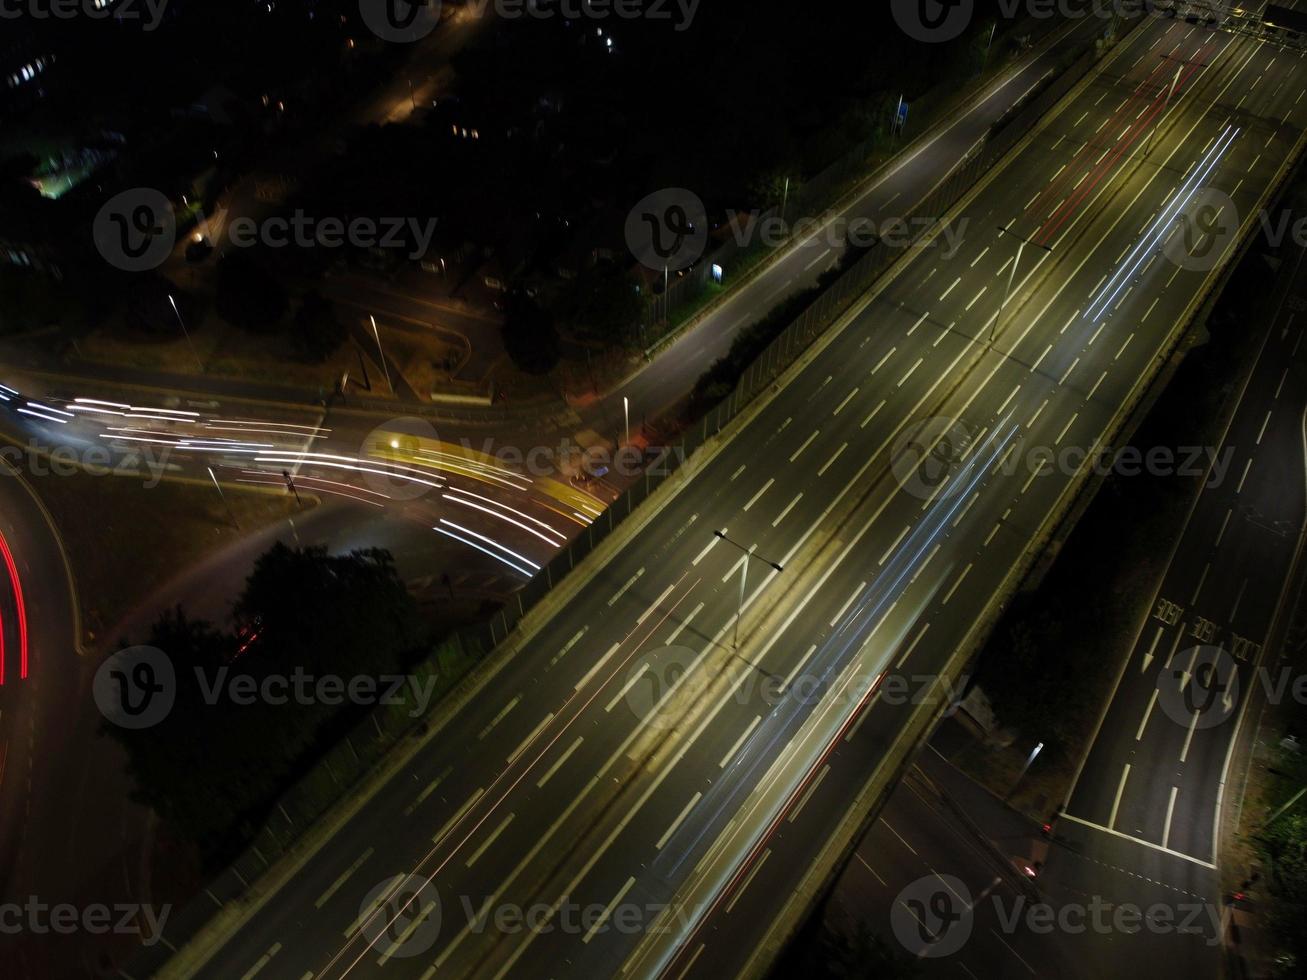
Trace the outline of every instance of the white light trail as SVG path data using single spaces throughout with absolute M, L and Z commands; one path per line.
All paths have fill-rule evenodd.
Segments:
M 440 527 L 436 526 L 433 530 L 479 551 L 497 560 L 518 572 L 527 578 L 531 578 L 531 572 L 516 565 L 510 561 L 482 546 L 459 535 Z
M 442 517 L 440 523 L 461 532 L 472 536 L 492 546 L 501 550 L 536 571 L 540 570 L 540 566 L 503 545 L 486 536 L 470 530 Z

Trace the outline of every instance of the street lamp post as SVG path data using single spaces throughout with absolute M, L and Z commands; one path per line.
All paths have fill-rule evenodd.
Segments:
M 389 390 L 392 395 L 394 394 L 394 388 L 389 374 L 387 361 L 382 346 L 376 321 L 374 316 L 370 316 L 371 325 L 374 333 L 374 338 L 378 348 L 379 355 Z
M 1035 760 L 1044 748 L 1044 743 L 1040 742 L 1034 748 L 1027 759 L 1015 782 L 1004 798 L 1005 802 L 1012 797 L 1024 777 Z
M 664 292 L 663 296 L 664 316 L 664 323 L 670 324 L 669 268 L 665 263 L 664 270 Z
M 724 530 L 714 530 L 714 536 L 734 546 L 742 552 L 744 557 L 741 563 L 741 576 L 736 620 L 734 626 L 734 648 L 738 650 L 739 646 L 739 629 L 747 581 L 747 572 L 750 560 L 756 559 L 762 561 L 779 573 L 784 570 L 782 565 L 756 555 L 749 549 L 728 537 Z
M 197 364 L 198 368 L 202 374 L 204 369 L 202 363 L 191 339 L 188 330 L 173 296 L 169 294 L 168 299 L 180 326 L 186 341 Z
M 1031 241 L 1011 231 L 1003 226 L 998 226 L 1000 235 L 1005 234 L 1018 239 L 1019 244 L 1005 288 L 1002 302 L 993 322 L 987 344 L 992 347 L 1009 301 L 1016 274 L 1025 246 L 1030 245 L 1041 249 L 1047 253 L 1051 253 L 1051 248 Z
M 239 531 L 241 530 L 239 523 L 234 514 L 212 467 L 208 465 L 207 469 L 213 483 L 219 494 L 221 500 L 228 513 L 234 527 Z
M 1166 115 L 1171 100 L 1178 85 L 1183 68 L 1185 63 L 1182 62 L 1177 68 L 1171 84 L 1169 88 L 1156 124 L 1150 131 L 1149 136 L 1144 152 L 1145 157 L 1150 155 L 1157 131 L 1160 127 Z
M 625 427 L 625 444 L 629 446 L 630 442 L 629 404 L 629 397 L 623 396 L 624 415 Z
M 1170 103 L 1177 89 L 1183 69 L 1190 66 L 1197 68 L 1205 68 L 1208 63 L 1179 59 L 1170 54 L 1164 54 L 1160 56 L 1164 60 L 1177 61 L 1177 69 L 1168 90 L 1157 124 L 1150 132 L 1144 151 L 1144 157 L 1150 155 L 1156 133 L 1164 119 Z

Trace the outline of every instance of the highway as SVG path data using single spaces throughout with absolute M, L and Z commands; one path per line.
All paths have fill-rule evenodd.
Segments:
M 149 890 L 141 882 L 142 856 L 150 835 L 150 812 L 132 802 L 122 754 L 116 743 L 99 737 L 96 713 L 79 707 L 91 703 L 90 688 L 94 665 L 79 657 L 76 613 L 61 540 L 22 480 L 4 462 L 0 480 L 0 659 L 4 664 L 0 695 L 0 874 L 7 902 L 32 894 L 47 902 L 113 903 L 145 900 Z M 102 938 L 81 933 L 54 942 L 31 933 L 6 939 L 6 964 L 17 977 L 66 976 L 83 969 L 108 947 L 120 955 L 132 948 L 132 937 Z
M 933 740 L 895 789 L 879 816 L 864 836 L 834 888 L 824 920 L 849 935 L 861 924 L 882 938 L 890 950 L 913 960 L 924 977 L 1007 977 L 1101 975 L 1103 971 L 1067 945 L 1057 931 L 1037 933 L 1027 928 L 1026 910 L 1048 900 L 1024 870 L 1048 847 L 1038 828 L 1007 807 L 937 754 Z M 938 893 L 949 896 L 944 911 L 958 917 L 950 923 L 931 921 L 932 897 Z M 971 827 L 958 816 L 961 809 Z
M 50 367 L 26 357 L 7 358 L 5 428 L 42 445 L 84 453 L 109 446 L 115 464 L 145 452 L 145 464 L 161 462 L 169 475 L 205 480 L 209 464 L 226 484 L 279 481 L 282 467 L 296 471 L 302 491 L 321 497 L 323 504 L 292 527 L 271 528 L 181 574 L 111 631 L 141 639 L 158 611 L 182 602 L 194 614 L 222 620 L 253 559 L 276 538 L 340 550 L 366 546 L 387 546 L 409 582 L 438 584 L 447 570 L 458 594 L 504 599 L 531 569 L 517 555 L 540 564 L 555 551 L 557 536 L 522 518 L 521 510 L 570 534 L 578 522 L 559 518 L 548 494 L 518 495 L 522 481 L 488 484 L 484 475 L 443 471 L 463 488 L 458 508 L 396 475 L 388 464 L 371 458 L 379 434 L 451 439 L 446 427 L 335 406 L 325 415 L 313 408 L 258 404 L 256 399 L 282 397 L 273 387 L 209 378 L 160 379 L 164 388 L 150 391 L 119 370 L 85 380 L 51 376 Z M 83 894 L 148 900 L 151 832 L 145 813 L 128 801 L 123 766 L 112 742 L 95 736 L 98 720 L 88 693 L 90 676 L 71 644 L 72 599 L 53 585 L 62 560 L 57 541 L 43 539 L 27 494 L 16 493 L 4 510 L 18 565 L 29 585 L 32 675 L 20 688 L 11 675 L 0 709 L 5 758 L 1 781 L 6 896 L 31 893 L 49 897 Z M 892 167 L 852 201 L 849 213 L 884 218 L 895 201 L 922 194 L 1064 51 L 1091 31 L 1081 22 L 1062 41 L 1001 78 L 922 149 Z M 687 388 L 704 363 L 703 337 L 719 344 L 762 312 L 764 300 L 809 284 L 837 253 L 812 263 L 812 243 L 801 243 L 640 375 L 639 383 L 660 394 Z M 244 436 L 292 454 L 317 441 L 316 450 L 387 470 L 370 478 L 306 460 L 260 464 L 211 442 L 187 451 L 178 444 L 187 439 L 237 439 L 236 426 L 217 429 L 226 420 L 245 420 L 243 427 L 261 430 Z M 471 446 L 518 447 L 558 444 L 558 432 L 543 419 L 526 432 L 517 424 L 475 428 Z M 43 976 L 51 969 L 54 946 L 38 941 L 22 953 L 22 975 Z M 578 428 L 613 431 L 616 394 L 575 423 Z M 0 607 L 9 640 L 5 663 L 17 661 L 17 610 L 7 604 Z M 498 544 L 459 531 L 462 542 L 432 533 L 443 515 Z M 254 179 L 233 192 L 233 211 L 257 210 Z M 395 316 L 429 316 L 421 297 L 399 297 Z M 86 962 L 94 950 L 62 942 L 59 962 Z M 58 803 L 92 796 L 99 801 L 94 812 Z M 600 500 L 611 499 L 613 489 L 600 480 L 590 488 Z M 110 412 L 95 415 L 76 399 L 95 399 Z M 531 524 L 533 534 L 508 521 Z
M 1103 975 L 1146 964 L 1151 975 L 1192 977 L 1196 956 L 1203 975 L 1217 975 L 1223 904 L 1213 834 L 1220 835 L 1215 812 L 1222 782 L 1231 790 L 1223 800 L 1226 818 L 1240 810 L 1241 770 L 1227 767 L 1228 749 L 1246 702 L 1261 700 L 1249 687 L 1252 660 L 1272 669 L 1274 654 L 1251 652 L 1229 705 L 1217 697 L 1189 746 L 1176 742 L 1177 731 L 1188 739 L 1188 713 L 1180 700 L 1159 701 L 1163 684 L 1179 695 L 1182 684 L 1213 686 L 1190 669 L 1197 637 L 1161 623 L 1153 614 L 1167 595 L 1196 587 L 1211 560 L 1202 595 L 1252 612 L 1210 639 L 1230 650 L 1233 637 L 1244 633 L 1259 644 L 1266 639 L 1302 526 L 1304 465 L 1302 419 L 1307 403 L 1296 298 L 1303 285 L 1303 250 L 1283 264 L 1273 314 L 1264 325 L 1265 342 L 1231 408 L 1228 431 L 1215 450 L 1228 464 L 1202 475 L 1188 520 L 1174 542 L 1156 542 L 1173 552 L 1138 638 L 1123 665 L 1120 683 L 1062 817 L 1057 820 L 1051 843 L 1033 826 L 949 766 L 931 745 L 894 791 L 840 877 L 825 918 L 849 933 L 860 923 L 912 958 L 928 976 Z M 1047 901 L 1060 910 L 1098 900 L 1107 908 L 1199 905 L 1194 936 L 1078 938 L 1004 926 L 1004 914 L 1025 902 Z M 910 903 L 938 894 L 950 896 L 944 907 L 959 919 L 937 932 L 905 928 Z M 1037 859 L 1043 866 L 1025 890 L 1013 885 L 1012 875 Z M 959 805 L 992 845 L 980 841 L 955 812 Z M 1194 703 L 1208 704 L 1197 686 Z
M 1236 407 L 1220 449 L 1231 460 L 1223 479 L 1207 478 L 1176 542 L 1150 611 L 1118 679 L 1117 687 L 1058 823 L 1058 847 L 1052 848 L 1045 878 L 1051 888 L 1120 893 L 1123 874 L 1143 875 L 1155 896 L 1179 890 L 1221 909 L 1223 902 L 1218 869 L 1222 808 L 1241 792 L 1239 779 L 1230 780 L 1231 745 L 1246 717 L 1246 706 L 1277 690 L 1282 659 L 1266 644 L 1295 558 L 1307 508 L 1307 459 L 1304 455 L 1304 412 L 1307 408 L 1301 315 L 1290 300 L 1302 289 L 1303 250 L 1296 247 L 1282 270 L 1280 303 L 1271 322 L 1262 325 L 1266 340 Z M 1175 943 L 1093 951 L 1094 956 L 1148 958 L 1154 969 L 1175 973 L 1177 947 Z M 1206 945 L 1211 929 L 1187 943 L 1194 957 L 1206 956 L 1206 970 L 1215 970 L 1219 949 Z
M 462 488 L 494 498 L 475 502 L 496 512 L 451 505 L 440 494 L 451 468 L 437 466 L 439 488 L 396 474 L 360 474 L 361 467 L 390 468 L 384 452 L 389 436 L 446 442 L 479 452 L 529 455 L 534 449 L 600 444 L 612 449 L 620 435 L 623 397 L 631 397 L 634 419 L 652 418 L 683 395 L 708 363 L 726 350 L 735 334 L 789 293 L 813 284 L 822 271 L 838 261 L 843 248 L 827 246 L 822 232 L 794 244 L 619 389 L 560 424 L 561 416 L 454 428 L 435 419 L 403 417 L 402 403 L 391 408 L 397 418 L 334 404 L 326 414 L 313 407 L 263 406 L 242 399 L 242 386 L 225 379 L 177 377 L 169 389 L 144 393 L 120 371 L 107 371 L 103 380 L 53 377 L 47 370 L 15 368 L 2 379 L 35 402 L 59 411 L 17 415 L 21 400 L 5 403 L 9 427 L 49 447 L 64 446 L 83 452 L 105 439 L 120 461 L 127 453 L 165 453 L 169 474 L 205 481 L 209 464 L 224 483 L 281 485 L 281 469 L 292 469 L 303 488 L 345 512 L 332 520 L 333 531 L 313 540 L 333 547 L 372 545 L 392 547 L 408 580 L 438 577 L 453 568 L 487 595 L 504 599 L 615 497 L 622 481 L 616 473 L 580 489 L 592 499 L 565 515 L 557 514 L 555 478 L 565 480 L 578 469 L 579 455 L 551 454 L 547 467 L 528 481 L 503 472 L 488 482 L 482 472 L 453 471 Z M 1066 51 L 1094 32 L 1084 20 L 1069 25 L 1047 48 L 991 84 L 970 107 L 870 181 L 831 220 L 866 218 L 879 222 L 896 213 L 893 206 L 921 197 Z M 431 302 L 401 288 L 369 291 L 367 304 L 396 322 L 418 322 L 433 316 Z M 419 546 L 413 536 L 414 527 L 439 527 L 442 517 L 459 525 L 451 539 L 433 535 Z M 406 452 L 402 466 L 431 469 L 432 458 Z M 444 47 L 457 48 L 470 28 L 462 24 Z M 527 482 L 549 488 L 544 494 L 521 492 Z M 251 199 L 228 214 L 263 208 Z M 257 460 L 254 445 L 281 453 Z M 143 610 L 130 625 L 148 623 L 150 610 Z M 530 512 L 531 531 L 521 529 L 522 511 Z M 98 400 L 107 414 L 90 413 L 91 400 Z M 264 386 L 251 385 L 247 395 L 256 400 Z M 380 99 L 362 111 L 364 115 L 389 101 Z M 459 330 L 472 334 L 470 322 L 459 321 Z M 483 471 L 489 460 L 477 460 L 473 468 Z M 224 452 L 218 438 L 233 443 Z M 191 393 L 179 400 L 171 391 Z
M 596 577 L 503 668 L 483 695 L 458 714 L 231 938 L 200 975 L 218 977 L 255 968 L 276 976 L 503 974 L 544 961 L 572 973 L 734 972 L 746 961 L 876 760 L 886 760 L 916 705 L 884 696 L 887 670 L 931 682 L 1069 488 L 1073 471 L 1030 472 L 1035 446 L 1092 448 L 1167 345 L 1172 328 L 1205 276 L 1159 254 L 1200 186 L 1216 186 L 1249 211 L 1302 130 L 1302 64 L 1295 55 L 1183 23 L 1151 21 L 968 207 L 964 248 L 950 259 L 927 247 L 863 305 Z M 890 456 L 905 428 L 942 416 L 958 421 L 948 480 L 924 482 L 910 449 Z M 998 225 L 1047 242 L 1052 253 L 1028 253 L 993 349 L 984 344 L 1016 248 Z M 716 527 L 785 569 L 752 568 L 739 651 L 731 647 L 741 555 L 711 533 Z M 1168 82 L 1163 56 L 1200 61 L 1172 100 L 1148 159 L 1142 159 L 1147 130 L 1159 120 Z M 549 914 L 530 932 L 474 913 L 539 902 Z M 821 697 L 797 697 L 810 680 Z

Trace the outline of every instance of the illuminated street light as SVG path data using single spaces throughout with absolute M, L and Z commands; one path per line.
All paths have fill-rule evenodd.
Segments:
M 189 346 L 197 364 L 199 370 L 202 374 L 204 370 L 202 363 L 190 337 L 188 330 L 173 296 L 169 293 L 168 297 L 170 304 L 178 321 L 184 336 Z
M 1019 245 L 1005 288 L 1002 302 L 993 322 L 987 344 L 992 347 L 1009 300 L 1017 269 L 1025 246 L 1030 245 L 1042 249 L 1047 253 L 1051 253 L 1052 248 L 1032 242 L 1002 226 L 998 226 L 1000 235 L 1005 234 L 1018 239 Z
M 1182 71 L 1187 66 L 1194 66 L 1199 68 L 1206 67 L 1206 63 L 1177 59 L 1168 53 L 1161 56 L 1164 60 L 1177 60 L 1177 68 L 1169 88 L 1156 124 L 1150 131 L 1148 140 L 1145 146 L 1143 156 L 1147 157 L 1151 152 L 1155 136 L 1166 116 L 1170 102 L 1174 95 L 1178 85 Z
M 233 525 L 237 531 L 241 530 L 239 523 L 229 503 L 212 467 L 213 466 L 206 467 L 215 487 L 219 494 L 221 500 L 228 513 Z
M 1008 792 L 1004 799 L 1010 799 L 1033 763 L 1045 746 L 1043 742 L 1039 742 L 1032 750 L 1012 787 Z
M 1144 149 L 1144 156 L 1147 157 L 1151 152 L 1156 134 L 1165 118 L 1171 100 L 1178 85 L 1184 65 L 1182 62 L 1177 68 L 1164 101 L 1163 106 L 1156 123 L 1150 131 L 1148 140 Z
M 384 352 L 380 341 L 378 327 L 374 316 L 370 316 L 371 324 L 378 349 L 379 355 L 390 393 L 394 395 L 394 388 L 388 370 L 388 366 Z
M 739 646 L 739 629 L 747 580 L 747 572 L 750 560 L 760 560 L 778 572 L 783 572 L 783 566 L 778 563 L 760 557 L 744 546 L 728 537 L 725 530 L 714 530 L 714 536 L 734 546 L 744 554 L 745 558 L 741 565 L 741 575 L 739 595 L 734 631 L 734 648 L 738 650 Z

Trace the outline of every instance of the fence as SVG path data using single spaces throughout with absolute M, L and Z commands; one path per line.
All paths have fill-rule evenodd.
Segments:
M 878 243 L 834 282 L 763 350 L 737 380 L 734 390 L 687 431 L 680 443 L 665 453 L 653 476 L 648 470 L 615 503 L 520 590 L 504 609 L 494 616 L 480 639 L 494 646 L 509 634 L 523 616 L 689 458 L 703 443 L 726 427 L 761 391 L 773 382 L 821 333 L 834 323 L 904 252 L 903 246 Z M 1067 92 L 1088 74 L 1100 57 L 1094 49 L 1086 52 L 1061 76 L 1029 100 L 1021 113 L 1004 124 L 973 156 L 960 162 L 912 212 L 929 220 L 919 224 L 910 219 L 907 227 L 920 228 L 913 241 L 930 232 L 931 224 L 958 202 L 1002 157 L 1006 155 Z
M 895 137 L 882 132 L 863 140 L 815 175 L 794 185 L 783 205 L 777 202 L 756 217 L 761 222 L 783 211 L 783 215 L 821 215 L 867 178 L 879 163 L 893 153 L 895 141 L 910 138 L 902 131 Z M 646 332 L 643 345 L 648 347 L 664 339 L 676 326 L 673 316 L 692 304 L 710 285 L 714 265 L 730 271 L 732 278 L 737 279 L 757 262 L 763 261 L 772 248 L 758 241 L 743 245 L 733 236 L 668 285 L 666 292 L 657 296 L 657 301 L 643 313 Z M 916 133 L 924 132 L 942 116 L 957 107 L 960 83 L 952 81 L 934 87 L 916 99 L 911 128 Z M 1064 22 L 1057 18 L 1029 18 L 997 35 L 993 43 L 1001 46 L 1023 32 L 1037 44 Z M 991 75 L 983 71 L 968 84 L 982 85 Z M 995 75 L 1000 72 L 997 66 L 990 71 Z M 661 328 L 662 335 L 653 332 Z
M 488 623 L 464 631 L 414 673 L 452 684 L 462 672 L 442 669 L 441 657 L 470 662 L 496 647 L 546 595 L 710 439 L 720 432 L 855 302 L 904 250 L 879 243 L 850 268 L 768 345 L 741 375 L 732 393 L 704 415 L 598 518 L 521 589 Z M 140 951 L 126 971 L 131 976 L 149 976 L 168 958 L 169 948 L 178 948 L 201 929 L 220 908 L 237 899 L 332 805 L 400 740 L 422 722 L 406 703 L 374 712 L 328 754 L 274 807 L 272 816 L 252 844 L 191 903 L 167 921 L 166 942 Z M 975 155 L 960 162 L 912 212 L 936 220 L 962 198 L 1005 155 L 1092 69 L 1099 56 L 1093 49 L 1080 57 L 1065 73 L 1029 100 L 1021 112 L 990 136 Z M 1142 21 L 1127 22 L 1125 33 Z M 917 238 L 929 231 L 924 225 Z
M 400 741 L 420 724 L 420 707 L 413 692 L 433 681 L 433 704 L 465 675 L 468 668 L 488 652 L 474 636 L 455 635 L 429 658 L 411 670 L 417 681 L 393 693 L 394 702 L 374 709 L 279 800 L 252 843 L 194 899 L 170 916 L 165 927 L 164 942 L 139 949 L 122 975 L 140 978 L 154 974 L 174 952 L 200 932 L 220 909 L 241 898 L 260 877 L 299 840 L 310 827 Z

